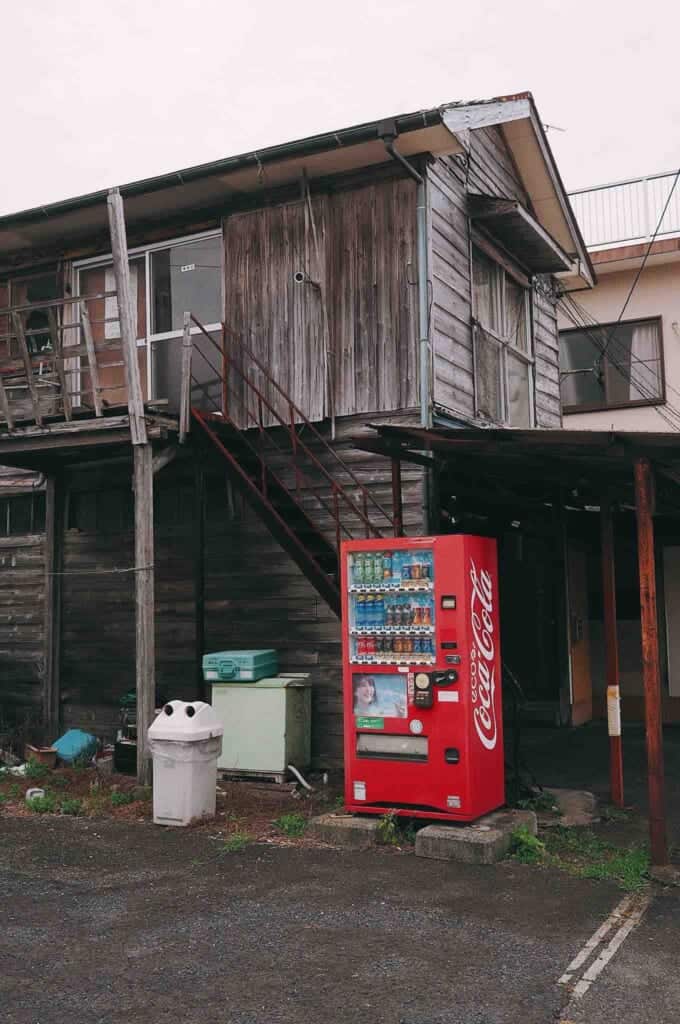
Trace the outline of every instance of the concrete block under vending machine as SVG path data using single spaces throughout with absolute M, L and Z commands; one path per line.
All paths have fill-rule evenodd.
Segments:
M 492 864 L 504 859 L 510 851 L 514 831 L 521 826 L 527 827 L 533 836 L 537 834 L 537 821 L 535 812 L 511 809 L 498 811 L 481 818 L 473 824 L 453 824 L 431 825 L 419 830 L 416 836 L 415 852 L 417 856 L 433 859 L 453 861 L 470 864 Z

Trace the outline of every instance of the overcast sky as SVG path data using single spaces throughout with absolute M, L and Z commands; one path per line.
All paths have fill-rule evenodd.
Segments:
M 292 4 L 274 0 L 116 0 L 26 0 L 4 3 L 2 17 L 2 125 L 0 213 L 6 213 L 327 130 L 452 101 L 532 90 L 543 121 L 565 130 L 548 133 L 568 189 L 680 167 L 680 89 L 677 83 L 679 5 L 668 0 L 561 2 L 425 0 L 296 0 Z

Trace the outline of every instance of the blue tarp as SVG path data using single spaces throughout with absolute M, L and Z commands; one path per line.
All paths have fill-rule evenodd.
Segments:
M 81 758 L 91 758 L 97 750 L 97 738 L 79 729 L 70 729 L 51 745 L 57 750 L 57 757 L 67 763 L 72 763 Z

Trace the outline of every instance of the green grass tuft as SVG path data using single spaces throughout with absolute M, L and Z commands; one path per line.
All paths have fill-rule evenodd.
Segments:
M 511 838 L 511 856 L 520 863 L 533 864 L 541 863 L 545 860 L 546 849 L 545 844 L 536 836 L 532 833 L 526 825 L 522 825 L 513 831 Z
M 33 813 L 46 814 L 56 813 L 57 809 L 57 804 L 53 795 L 47 792 L 43 797 L 38 796 L 26 801 L 28 807 Z
M 64 798 L 60 804 L 60 811 L 62 815 L 77 816 L 83 815 L 84 808 L 83 801 L 77 798 Z
M 222 853 L 232 853 L 241 851 L 253 840 L 249 834 L 241 832 L 234 832 L 222 843 Z
M 24 775 L 24 777 L 32 781 L 39 781 L 44 779 L 50 774 L 50 770 L 48 766 L 39 761 L 34 758 L 29 758 L 26 764 Z
M 134 800 L 134 794 L 131 792 L 119 791 L 115 791 L 110 793 L 110 802 L 112 807 L 119 807 L 131 804 Z
M 302 814 L 293 812 L 284 814 L 274 820 L 273 824 L 285 835 L 293 838 L 302 836 L 307 827 L 307 820 Z

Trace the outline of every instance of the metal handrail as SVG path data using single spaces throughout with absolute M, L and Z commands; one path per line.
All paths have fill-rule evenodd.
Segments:
M 242 342 L 243 350 L 287 403 L 291 414 L 291 423 L 287 422 L 262 392 L 226 351 L 226 338 L 222 348 L 192 313 L 191 319 L 199 330 L 220 354 L 225 366 L 225 372 L 220 378 L 227 383 L 227 370 L 234 369 L 245 385 L 257 396 L 260 411 L 263 405 L 280 426 L 284 428 L 291 439 L 296 472 L 303 472 L 294 457 L 299 448 L 330 484 L 333 493 L 338 493 L 346 504 L 365 526 L 368 535 L 381 536 L 381 531 L 368 519 L 368 501 L 378 509 L 391 527 L 394 523 L 389 515 L 359 480 L 348 466 L 325 440 L 314 426 L 271 376 L 246 344 Z M 295 417 L 307 426 L 323 447 L 334 456 L 361 493 L 364 507 L 363 511 L 345 490 L 332 476 L 323 464 L 295 430 Z M 261 435 L 271 436 L 262 425 L 262 416 L 254 416 L 247 407 L 244 412 L 258 425 Z M 227 333 L 238 338 L 230 329 L 223 325 L 223 337 Z M 342 528 L 348 535 L 352 536 L 343 523 Z M 215 367 L 206 359 L 215 373 Z M 319 495 L 314 496 L 320 501 Z
M 336 525 L 336 541 L 339 555 L 340 551 L 338 537 L 340 530 L 344 533 L 348 539 L 353 539 L 353 534 L 340 520 L 337 513 L 337 496 L 341 489 L 337 483 L 331 480 L 334 507 L 331 509 L 325 499 L 318 492 L 318 486 L 296 462 L 295 466 L 296 478 L 296 490 L 299 495 L 301 477 L 305 488 L 329 515 Z M 287 489 L 278 475 L 263 455 L 260 449 L 253 445 L 246 432 L 241 432 L 240 440 L 245 444 L 260 463 L 262 479 L 264 484 L 264 473 L 268 470 L 282 489 Z M 219 405 L 209 393 L 207 385 L 222 379 L 218 376 L 206 384 L 202 383 L 192 374 L 191 379 L 194 383 L 204 394 L 206 399 L 214 405 L 217 412 L 221 411 Z M 277 444 L 272 434 L 263 427 L 259 426 L 259 434 L 278 454 L 286 457 L 288 453 Z M 196 350 L 215 373 L 215 367 L 200 350 Z M 246 414 L 254 418 L 251 408 L 245 407 Z
M 223 324 L 223 330 L 238 342 L 247 355 L 286 402 L 298 420 L 302 421 L 318 442 L 333 458 L 342 468 L 361 492 L 363 497 L 385 518 L 389 526 L 393 526 L 393 518 L 374 496 L 359 480 L 351 469 L 338 453 L 325 439 L 305 414 L 286 393 L 247 344 L 241 336 Z M 287 426 L 284 420 L 283 425 Z

